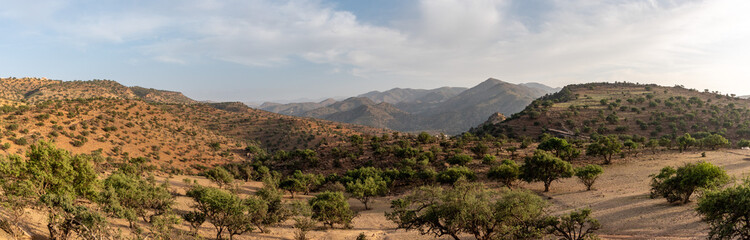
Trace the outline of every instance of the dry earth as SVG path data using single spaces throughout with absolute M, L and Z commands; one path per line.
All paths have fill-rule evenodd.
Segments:
M 747 177 L 747 172 L 750 168 L 750 151 L 736 150 L 724 150 L 708 153 L 706 158 L 700 157 L 700 152 L 668 153 L 654 155 L 644 154 L 631 161 L 617 163 L 605 167 L 605 172 L 596 183 L 593 191 L 584 191 L 584 186 L 572 178 L 553 183 L 549 193 L 542 193 L 543 187 L 541 183 L 521 184 L 522 188 L 528 189 L 548 198 L 551 205 L 548 212 L 555 215 L 565 213 L 578 208 L 589 207 L 593 209 L 594 216 L 604 225 L 598 234 L 604 239 L 706 239 L 707 226 L 694 211 L 695 203 L 677 206 L 668 204 L 664 199 L 649 199 L 649 175 L 658 172 L 664 165 L 677 166 L 690 162 L 707 161 L 722 167 L 738 180 Z M 394 224 L 386 220 L 383 213 L 389 209 L 389 202 L 393 197 L 375 199 L 372 210 L 364 211 L 363 205 L 355 199 L 348 200 L 353 209 L 359 212 L 359 216 L 355 218 L 352 229 L 315 230 L 308 235 L 313 239 L 355 239 L 358 234 L 364 233 L 371 239 L 434 239 L 430 236 L 422 236 L 415 232 L 396 231 Z M 267 234 L 253 233 L 240 236 L 235 239 L 292 239 L 294 232 L 290 221 L 274 228 Z M 46 239 L 45 216 L 37 212 L 29 211 L 28 220 L 36 222 L 27 226 L 36 239 Z M 187 178 L 197 180 L 204 185 L 211 185 L 209 181 L 203 178 L 188 176 L 179 176 L 169 179 L 174 189 L 178 194 L 184 194 L 187 185 L 181 180 Z M 193 200 L 181 195 L 177 200 L 176 211 L 182 213 L 189 210 Z M 241 194 L 251 194 L 263 185 L 258 182 L 248 182 L 241 185 Z M 213 227 L 207 222 L 201 229 L 201 235 L 209 239 L 215 235 Z M 114 220 L 115 224 L 126 232 L 126 222 Z M 296 199 L 306 199 L 311 196 L 301 196 Z M 188 230 L 187 225 L 182 225 L 181 230 Z

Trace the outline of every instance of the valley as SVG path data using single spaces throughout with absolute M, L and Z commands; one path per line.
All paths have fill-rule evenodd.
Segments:
M 63 82 L 32 78 L 2 79 L 7 103 L 1 109 L 2 138 L 0 144 L 5 154 L 0 160 L 0 202 L 23 212 L 4 207 L 0 228 L 10 238 L 54 239 L 56 229 L 66 229 L 71 237 L 100 236 L 104 239 L 139 238 L 181 239 L 205 238 L 258 239 L 401 239 L 502 239 L 506 236 L 546 238 L 566 232 L 553 228 L 571 214 L 585 214 L 578 222 L 567 222 L 589 231 L 584 234 L 605 239 L 682 239 L 707 238 L 713 229 L 696 211 L 708 195 L 743 187 L 748 168 L 750 113 L 748 100 L 707 91 L 628 83 L 595 83 L 567 86 L 557 93 L 543 95 L 508 115 L 485 110 L 522 103 L 506 96 L 518 86 L 491 79 L 472 89 L 436 89 L 450 96 L 431 104 L 457 110 L 438 113 L 397 99 L 425 99 L 431 93 L 397 94 L 369 93 L 370 97 L 350 98 L 307 111 L 304 116 L 291 116 L 255 109 L 238 102 L 208 103 L 194 101 L 177 92 L 125 86 L 106 80 Z M 400 117 L 416 121 L 418 110 L 442 116 L 434 119 L 482 120 L 464 133 L 449 135 L 439 132 L 402 132 L 391 129 Z M 681 174 L 714 171 L 699 187 L 686 188 L 666 186 Z M 476 227 L 453 222 L 455 217 L 474 219 Z M 292 104 L 278 109 L 311 109 L 304 104 Z M 431 214 L 423 212 L 419 201 L 424 201 Z M 79 208 L 70 208 L 69 202 L 76 202 Z M 49 201 L 55 196 L 65 196 L 60 200 Z M 391 116 L 382 119 L 363 116 Z M 477 227 L 492 229 L 476 232 Z M 587 190 L 586 179 L 593 185 Z

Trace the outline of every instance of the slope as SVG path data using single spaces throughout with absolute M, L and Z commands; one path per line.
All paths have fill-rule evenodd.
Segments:
M 161 108 L 179 117 L 184 121 L 192 122 L 205 128 L 244 143 L 256 143 L 269 150 L 287 150 L 319 147 L 346 140 L 348 136 L 355 134 L 376 134 L 389 133 L 390 131 L 382 129 L 343 123 L 338 123 L 315 119 L 288 116 L 250 108 L 243 104 L 238 103 L 219 103 L 184 105 L 170 104 L 160 105 Z
M 237 141 L 222 136 L 191 123 L 182 121 L 173 115 L 140 100 L 122 99 L 101 99 L 57 100 L 35 105 L 14 108 L 9 106 L 3 107 L 0 116 L 3 133 L 0 139 L 4 152 L 22 154 L 30 143 L 44 139 L 54 141 L 58 146 L 75 153 L 92 153 L 102 156 L 106 162 L 119 161 L 123 158 L 134 157 L 145 157 L 151 160 L 151 164 L 170 172 L 177 172 L 198 170 L 211 165 L 244 159 L 245 155 Z
M 687 89 L 680 86 L 672 87 L 626 83 L 592 83 L 567 86 L 557 94 L 549 95 L 536 100 L 519 113 L 499 124 L 489 124 L 470 131 L 476 134 L 484 134 L 534 137 L 551 129 L 563 130 L 582 136 L 588 136 L 594 134 L 619 134 L 636 135 L 648 137 L 673 139 L 686 133 L 704 135 L 711 133 L 719 133 L 734 141 L 750 138 L 750 100 L 705 91 L 701 92 L 694 89 Z

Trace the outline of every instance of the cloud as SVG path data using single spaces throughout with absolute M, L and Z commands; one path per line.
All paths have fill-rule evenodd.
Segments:
M 666 83 L 685 81 L 700 83 L 719 71 L 722 77 L 736 81 L 748 74 L 750 31 L 747 27 L 749 2 L 741 0 L 667 0 L 599 1 L 577 0 L 531 1 L 523 4 L 545 4 L 532 13 L 517 7 L 519 0 L 422 0 L 417 2 L 416 12 L 405 19 L 398 19 L 398 24 L 376 25 L 361 21 L 354 13 L 339 9 L 327 2 L 312 0 L 228 0 L 224 1 L 190 0 L 176 2 L 146 1 L 139 4 L 120 4 L 104 1 L 85 8 L 94 10 L 72 15 L 83 3 L 77 2 L 51 1 L 50 6 L 40 7 L 40 17 L 36 20 L 27 20 L 17 13 L 38 7 L 1 1 L 6 7 L 0 11 L 0 17 L 37 26 L 64 40 L 80 43 L 103 43 L 127 45 L 151 58 L 170 63 L 189 64 L 211 59 L 264 68 L 288 66 L 298 59 L 330 67 L 329 72 L 347 72 L 356 77 L 368 78 L 420 79 L 465 86 L 464 81 L 475 82 L 487 77 L 497 77 L 512 81 L 535 81 L 559 85 L 576 82 L 621 80 Z

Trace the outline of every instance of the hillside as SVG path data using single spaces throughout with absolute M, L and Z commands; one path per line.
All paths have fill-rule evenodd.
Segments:
M 561 92 L 543 97 L 535 101 L 523 110 L 500 124 L 489 124 L 471 131 L 477 134 L 484 134 L 535 137 L 549 129 L 569 131 L 580 136 L 588 136 L 594 134 L 619 134 L 636 135 L 654 138 L 666 137 L 672 139 L 685 133 L 705 135 L 707 133 L 719 133 L 732 140 L 746 139 L 750 137 L 750 104 L 749 100 L 719 94 L 680 87 L 667 87 L 652 85 L 642 85 L 627 83 L 592 83 L 566 86 Z
M 10 104 L 13 101 L 33 104 L 45 101 L 53 100 L 103 98 L 120 99 L 141 99 L 149 102 L 162 103 L 191 104 L 197 102 L 178 92 L 159 90 L 140 87 L 128 87 L 114 81 L 108 80 L 74 81 L 69 81 L 49 80 L 45 78 L 0 78 L 0 99 L 4 99 L 6 104 Z
M 75 153 L 93 153 L 101 155 L 107 162 L 129 157 L 145 157 L 151 159 L 151 164 L 158 166 L 167 171 L 194 171 L 198 168 L 244 159 L 245 154 L 240 151 L 244 148 L 236 141 L 222 136 L 188 122 L 182 121 L 175 116 L 141 100 L 99 98 L 83 100 L 59 100 L 26 107 L 4 107 L 0 113 L 3 134 L 0 140 L 5 153 L 23 154 L 28 144 L 44 139 L 53 141 L 60 147 Z
M 254 142 L 269 150 L 287 150 L 313 148 L 345 140 L 351 134 L 379 134 L 391 132 L 386 130 L 343 123 L 338 123 L 315 119 L 288 116 L 250 108 L 241 103 L 212 103 L 208 104 L 178 105 L 174 104 L 159 105 L 161 108 L 179 117 L 185 121 L 192 122 L 205 128 L 245 143 L 250 143 Z

